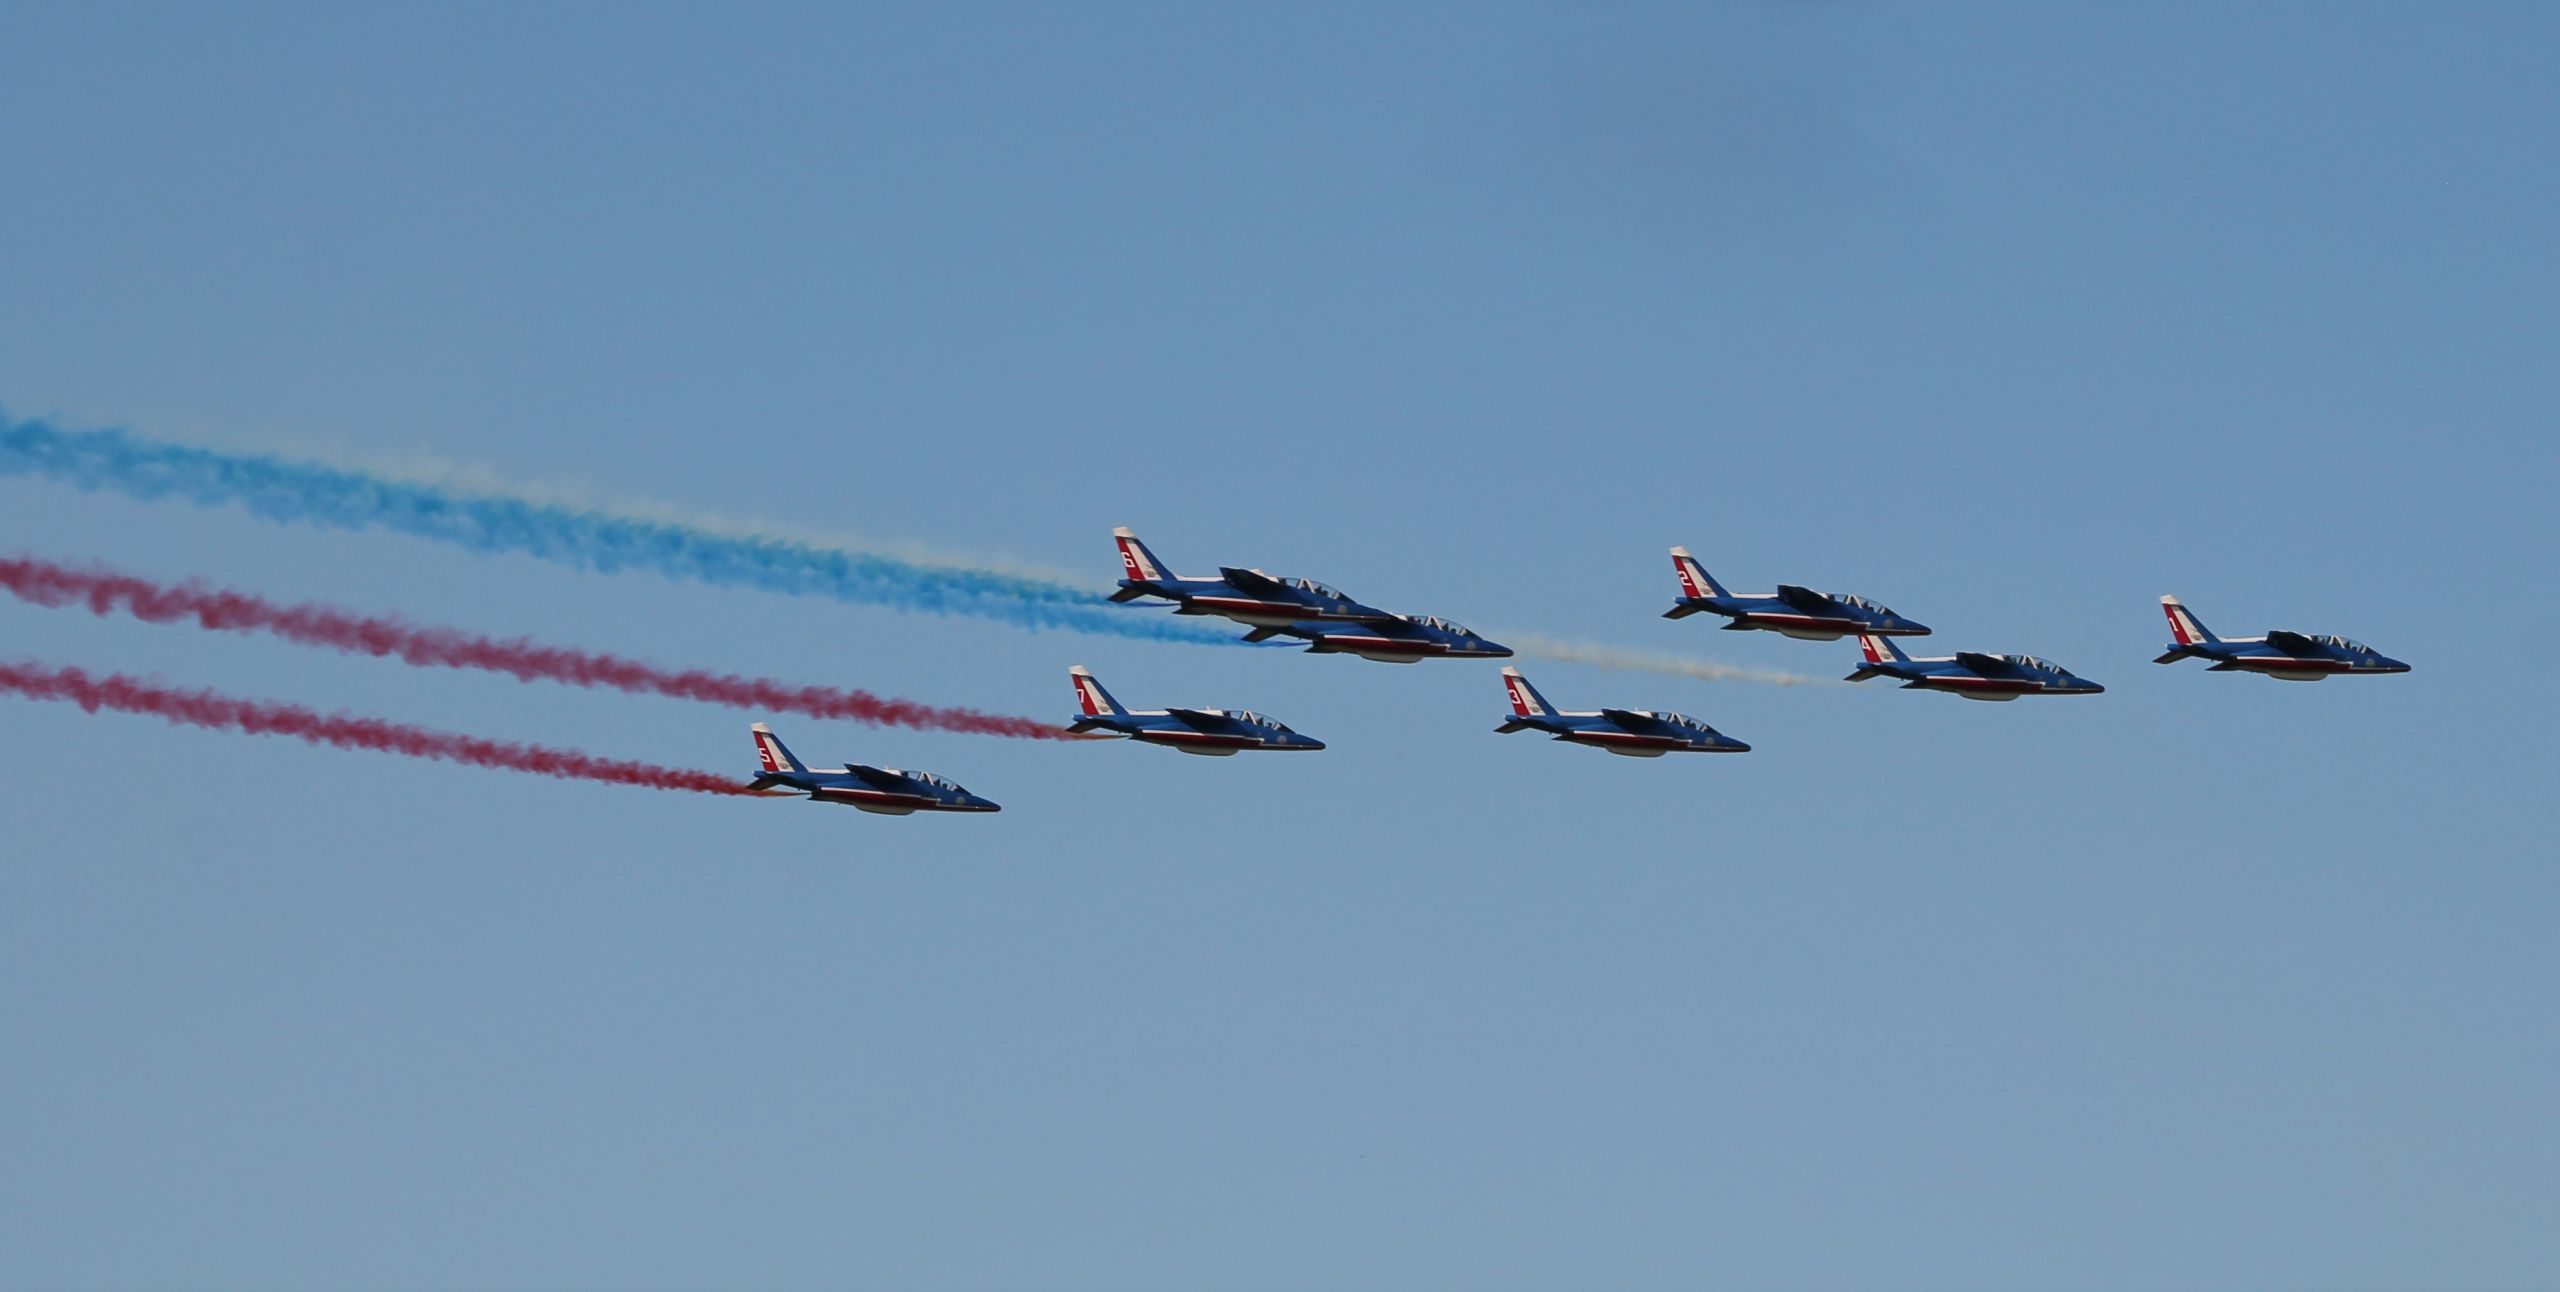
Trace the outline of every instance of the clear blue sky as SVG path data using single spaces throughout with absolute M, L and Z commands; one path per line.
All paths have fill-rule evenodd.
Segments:
M 0 546 L 705 664 L 1063 719 L 1079 661 L 1133 702 L 1251 706 L 1331 741 L 1321 756 L 1227 761 L 784 721 L 804 756 L 935 768 L 1006 804 L 993 819 L 905 819 L 566 784 L 0 701 L 0 1284 L 33 1288 L 2549 1287 L 2560 1284 L 2552 540 L 2559 20 L 2545 7 L 1829 5 L 1685 9 L 1492 6 L 689 11 L 675 8 L 12 7 L 0 25 L 0 400 L 13 414 L 488 474 L 1112 578 L 1109 527 L 1134 524 L 1177 565 L 1262 564 L 1416 611 L 1838 676 L 1854 651 L 1665 621 L 1673 542 L 1738 586 L 1793 581 L 1874 596 L 1939 628 L 1930 644 L 2043 654 L 2111 687 L 2100 699 L 1992 706 L 1878 688 L 1786 689 L 1539 667 L 1557 702 L 1679 708 L 1756 744 L 1748 757 L 1637 762 L 1490 732 L 1503 707 L 1491 666 L 1415 667 L 1087 638 L 563 569 L 0 480 Z M 744 774 L 749 714 L 382 664 L 0 603 L 6 652 Z M 2346 631 L 2417 665 L 2412 676 L 2299 686 L 2153 666 L 2169 591 L 2222 631 Z

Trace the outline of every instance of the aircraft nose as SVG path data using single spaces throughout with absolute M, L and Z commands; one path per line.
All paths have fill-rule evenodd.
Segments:
M 1482 646 L 1485 657 L 1492 658 L 1510 658 L 1514 656 L 1514 650 L 1496 643 L 1484 642 Z
M 2103 694 L 2106 688 L 2102 685 L 2082 679 L 2079 683 L 2078 692 L 2086 694 Z
M 1322 750 L 1327 747 L 1324 741 L 1311 737 L 1301 736 L 1298 739 L 1298 747 L 1309 750 Z
M 2385 657 L 2382 671 L 2390 673 L 2407 673 L 2412 671 L 2411 666 L 2404 662 Z
M 969 806 L 971 811 L 992 812 L 1001 811 L 1001 806 L 992 800 L 973 794 L 969 796 Z

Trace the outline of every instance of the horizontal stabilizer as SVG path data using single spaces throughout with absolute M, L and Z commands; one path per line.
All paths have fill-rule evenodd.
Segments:
M 1282 630 L 1276 627 L 1264 626 L 1254 628 L 1242 636 L 1242 640 L 1249 643 L 1258 643 L 1266 641 L 1281 634 Z
M 1124 587 L 1114 592 L 1108 599 L 1113 602 L 1124 603 L 1152 595 L 1144 589 L 1133 587 Z

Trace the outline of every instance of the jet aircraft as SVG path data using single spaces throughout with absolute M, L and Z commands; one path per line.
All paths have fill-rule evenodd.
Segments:
M 1656 757 L 1672 752 L 1749 753 L 1751 746 L 1684 715 L 1612 708 L 1589 712 L 1558 712 L 1513 666 L 1502 670 L 1514 715 L 1496 729 L 1503 734 L 1532 729 L 1551 734 L 1555 739 L 1599 748 L 1615 754 L 1638 757 Z
M 1672 547 L 1670 551 L 1683 592 L 1665 618 L 1677 619 L 1705 611 L 1726 617 L 1728 630 L 1769 630 L 1802 640 L 1837 640 L 1847 635 L 1928 636 L 1930 628 L 1878 604 L 1853 595 L 1820 593 L 1800 586 L 1782 584 L 1771 594 L 1733 594 L 1712 579 L 1685 547 Z
M 1248 711 L 1175 708 L 1157 711 L 1130 711 L 1118 703 L 1083 665 L 1069 669 L 1081 712 L 1068 729 L 1075 732 L 1106 731 L 1196 755 L 1229 756 L 1243 750 L 1313 751 L 1326 748 L 1322 741 L 1297 733 L 1280 722 Z
M 919 811 L 946 812 L 999 812 L 999 805 L 935 774 L 853 765 L 832 771 L 813 770 L 802 763 L 782 744 L 769 726 L 760 722 L 751 727 L 760 758 L 760 771 L 748 787 L 752 792 L 780 788 L 805 794 L 813 801 L 846 804 L 875 814 L 906 815 Z
M 2216 660 L 2207 671 L 2249 671 L 2284 680 L 2317 681 L 2333 674 L 2381 674 L 2410 672 L 2410 666 L 2339 635 L 2314 636 L 2276 629 L 2258 638 L 2224 639 L 2214 636 L 2175 596 L 2162 596 L 2161 603 L 2176 640 L 2154 663 L 2169 664 L 2189 657 Z
M 1175 614 L 1220 616 L 1258 627 L 1279 627 L 1302 621 L 1371 622 L 1395 619 L 1394 613 L 1359 603 L 1337 590 L 1310 579 L 1274 576 L 1257 569 L 1221 567 L 1216 578 L 1185 577 L 1173 573 L 1126 527 L 1113 530 L 1125 574 L 1111 600 L 1121 603 L 1152 596 L 1176 602 Z
M 1391 616 L 1387 619 L 1356 624 L 1303 622 L 1274 627 L 1258 627 L 1245 635 L 1245 641 L 1259 642 L 1282 634 L 1308 641 L 1308 653 L 1348 653 L 1379 662 L 1410 663 L 1427 658 L 1508 658 L 1514 651 L 1450 621 L 1432 616 Z
M 1912 658 L 1886 637 L 1871 633 L 1860 636 L 1864 662 L 1845 680 L 1858 683 L 1880 676 L 1902 679 L 1906 689 L 1937 690 L 1976 700 L 2007 701 L 2022 695 L 2101 694 L 2105 687 L 2077 676 L 2055 664 L 2029 656 L 1960 652 L 1950 657 Z

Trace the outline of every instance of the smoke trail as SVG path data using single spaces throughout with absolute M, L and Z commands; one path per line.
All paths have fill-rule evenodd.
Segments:
M 213 631 L 268 633 L 297 643 L 380 657 L 395 657 L 415 666 L 495 671 L 526 681 L 543 680 L 708 702 L 757 711 L 786 712 L 890 726 L 1036 739 L 1079 739 L 1061 727 L 1034 719 L 927 705 L 841 688 L 806 686 L 699 670 L 676 671 L 609 654 L 537 644 L 523 637 L 504 640 L 313 604 L 282 606 L 250 594 L 193 584 L 167 586 L 105 569 L 76 569 L 31 558 L 0 557 L 0 589 L 32 604 L 56 608 L 80 603 L 100 616 L 121 612 L 151 623 L 191 621 Z
M 344 529 L 381 528 L 490 553 L 518 553 L 600 573 L 643 568 L 674 578 L 938 614 L 986 617 L 1033 629 L 1050 628 L 1168 642 L 1246 646 L 1223 621 L 1196 622 L 1109 603 L 1106 596 L 1055 579 L 911 559 L 840 544 L 722 527 L 638 511 L 542 499 L 505 486 L 402 479 L 378 472 L 183 446 L 112 430 L 72 431 L 0 414 L 0 475 L 35 476 L 146 500 L 178 498 L 209 507 L 237 503 L 265 519 Z M 1530 635 L 1511 637 L 1522 655 L 1706 680 L 1798 685 L 1821 679 Z M 1260 643 L 1285 650 L 1294 642 Z
M 1780 686 L 1833 685 L 1832 680 L 1782 671 L 1734 666 L 1677 654 L 1634 651 L 1594 643 L 1559 639 L 1536 634 L 1496 634 L 1521 657 L 1582 664 L 1607 670 L 1638 671 L 1712 681 L 1738 681 Z
M 0 475 L 43 476 L 87 491 L 111 491 L 147 501 L 174 497 L 208 507 L 236 503 L 264 519 L 350 530 L 380 528 L 489 553 L 516 553 L 599 573 L 641 568 L 673 578 L 938 614 L 986 617 L 1033 629 L 1059 629 L 1159 641 L 1235 645 L 1241 639 L 1219 628 L 1110 604 L 1105 595 L 1057 581 L 954 565 L 929 564 L 856 548 L 772 535 L 732 532 L 676 520 L 548 501 L 513 493 L 399 479 L 375 472 L 158 442 L 117 430 L 72 431 L 0 414 Z
M 91 713 L 103 709 L 156 716 L 174 724 L 265 735 L 287 735 L 316 744 L 377 751 L 559 778 L 722 795 L 753 795 L 741 783 L 717 775 L 633 761 L 605 759 L 574 751 L 489 740 L 372 718 L 324 714 L 299 706 L 228 697 L 212 691 L 170 689 L 121 675 L 94 677 L 76 668 L 53 669 L 34 663 L 0 663 L 0 692 L 32 699 L 75 703 Z

